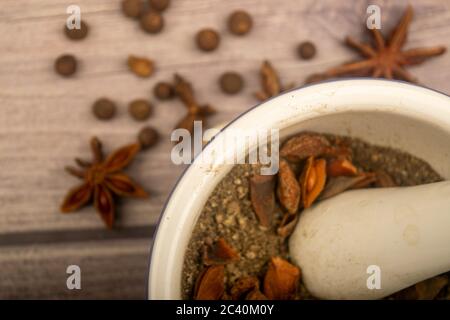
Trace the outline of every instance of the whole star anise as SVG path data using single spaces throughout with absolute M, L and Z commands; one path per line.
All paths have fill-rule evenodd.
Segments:
M 90 162 L 79 159 L 74 159 L 82 170 L 71 167 L 66 167 L 66 171 L 75 176 L 83 180 L 82 184 L 70 190 L 66 196 L 61 207 L 63 213 L 75 211 L 88 203 L 93 198 L 94 205 L 97 211 L 108 228 L 113 228 L 115 217 L 115 206 L 113 196 L 144 198 L 148 196 L 145 190 L 134 182 L 126 175 L 122 171 L 133 159 L 140 149 L 139 144 L 132 144 L 121 148 L 114 152 L 104 160 L 101 142 L 94 136 L 90 143 L 94 161 Z
M 420 64 L 429 58 L 443 54 L 447 49 L 443 46 L 439 46 L 427 48 L 418 48 L 402 50 L 407 38 L 408 28 L 413 16 L 413 10 L 411 6 L 408 6 L 403 16 L 386 42 L 381 33 L 378 29 L 370 29 L 375 41 L 375 46 L 357 41 L 350 37 L 346 37 L 346 44 L 350 47 L 357 50 L 365 59 L 344 64 L 330 69 L 323 73 L 311 75 L 305 82 L 309 83 L 331 78 L 351 75 L 362 76 L 383 77 L 389 79 L 398 79 L 413 82 L 417 82 L 416 78 L 403 68 L 407 66 Z

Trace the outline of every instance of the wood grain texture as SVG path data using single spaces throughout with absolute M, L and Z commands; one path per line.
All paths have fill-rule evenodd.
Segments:
M 89 230 L 95 230 L 104 227 L 92 208 L 87 208 L 78 213 L 62 215 L 57 210 L 66 191 L 78 181 L 63 172 L 63 168 L 76 156 L 89 157 L 88 141 L 92 135 L 98 135 L 104 142 L 106 152 L 134 140 L 137 132 L 144 124 L 156 126 L 164 140 L 154 149 L 140 154 L 128 172 L 153 195 L 147 201 L 124 201 L 119 207 L 118 225 L 122 228 L 152 225 L 156 223 L 165 200 L 183 168 L 173 165 L 170 160 L 170 131 L 185 111 L 179 101 L 157 102 L 150 91 L 157 81 L 170 80 L 175 71 L 192 80 L 200 101 L 212 103 L 220 112 L 210 120 L 212 125 L 228 121 L 257 103 L 251 94 L 259 88 L 258 70 L 262 59 L 270 59 L 280 72 L 283 82 L 301 84 L 308 75 L 353 58 L 355 54 L 342 45 L 344 35 L 362 36 L 366 7 L 374 1 L 296 0 L 174 0 L 164 16 L 167 25 L 160 35 L 148 35 L 140 31 L 137 23 L 121 15 L 119 0 L 40 0 L 1 0 L 0 6 L 0 241 L 6 241 L 0 248 L 0 267 L 5 266 L 0 276 L 0 298 L 36 297 L 49 298 L 76 297 L 64 291 L 62 266 L 74 257 L 85 265 L 89 284 L 81 296 L 88 298 L 143 298 L 146 274 L 146 253 L 137 251 L 149 244 L 150 234 L 146 240 L 102 240 L 100 246 L 87 246 L 85 242 L 73 242 L 69 246 L 46 243 L 37 244 L 38 250 L 29 244 L 16 244 L 13 236 L 1 237 L 1 235 Z M 399 1 L 375 1 L 381 6 L 383 29 L 387 30 L 395 24 L 408 2 L 414 6 L 415 12 L 407 47 L 442 45 L 450 46 L 450 2 L 437 0 Z M 450 53 L 410 70 L 427 86 L 450 94 Z M 68 41 L 62 32 L 66 17 L 66 7 L 71 4 L 80 4 L 83 17 L 91 27 L 89 37 L 79 42 Z M 239 8 L 247 9 L 254 17 L 254 30 L 246 37 L 234 37 L 226 31 L 227 13 Z M 202 27 L 214 27 L 222 33 L 220 49 L 212 53 L 198 52 L 193 41 L 194 33 Z M 129 54 L 148 56 L 156 61 L 157 72 L 149 79 L 138 79 L 127 71 L 126 59 Z M 218 75 L 227 70 L 237 70 L 243 74 L 246 86 L 242 94 L 229 97 L 221 93 L 217 84 Z M 90 113 L 91 103 L 102 95 L 118 101 L 120 107 L 118 116 L 110 122 L 98 122 Z M 134 98 L 150 98 L 155 104 L 155 113 L 147 123 L 136 123 L 126 113 L 126 104 Z M 53 72 L 53 61 L 62 53 L 73 53 L 80 59 L 80 70 L 72 79 L 62 79 Z M 297 43 L 307 39 L 313 40 L 318 48 L 317 58 L 307 62 L 298 59 L 295 50 Z M 122 266 L 133 271 L 123 280 L 118 269 Z M 122 241 L 121 249 L 116 252 L 115 243 Z M 121 290 L 113 289 L 114 283 L 120 283 Z

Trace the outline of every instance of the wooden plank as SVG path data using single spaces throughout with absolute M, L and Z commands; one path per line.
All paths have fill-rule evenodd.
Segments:
M 146 294 L 148 263 L 148 256 L 151 242 L 147 239 L 123 240 L 100 242 L 44 245 L 16 246 L 0 249 L 0 299 L 139 299 L 145 299 Z M 81 270 L 81 290 L 71 290 L 67 289 L 66 281 L 68 276 L 66 270 L 69 265 L 78 265 Z

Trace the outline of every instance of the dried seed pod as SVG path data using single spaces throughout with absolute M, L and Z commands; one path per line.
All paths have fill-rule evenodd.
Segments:
M 294 172 L 287 161 L 280 157 L 279 166 L 278 178 L 277 195 L 279 200 L 283 207 L 291 214 L 295 214 L 298 210 L 299 205 L 301 197 L 301 193 L 300 186 Z
M 113 118 L 115 114 L 117 109 L 116 104 L 112 101 L 106 98 L 100 98 L 93 103 L 92 110 L 93 113 L 98 119 L 103 120 L 107 120 Z
M 153 9 L 161 12 L 168 8 L 170 4 L 170 0 L 148 0 L 148 2 L 151 8 Z
M 299 268 L 291 264 L 287 261 L 279 257 L 272 257 L 268 269 L 264 279 L 264 293 L 267 298 L 271 300 L 287 300 L 292 299 L 296 292 L 298 285 L 301 273 Z
M 237 10 L 232 13 L 229 17 L 228 22 L 228 28 L 230 32 L 236 35 L 242 35 L 246 34 L 252 29 L 253 23 L 251 16 L 245 11 L 241 10 Z
M 143 13 L 145 8 L 143 0 L 123 0 L 122 3 L 122 12 L 127 16 L 132 18 L 136 18 L 140 17 Z
M 253 276 L 245 276 L 236 280 L 231 289 L 230 292 L 232 300 L 239 300 L 243 298 L 250 292 L 256 289 L 260 290 L 259 289 L 259 279 Z
M 213 246 L 209 245 L 205 246 L 203 257 L 203 261 L 205 265 L 214 265 L 225 264 L 239 260 L 239 255 L 237 251 L 222 238 L 219 238 Z
M 66 37 L 72 40 L 81 40 L 85 38 L 88 34 L 89 30 L 88 24 L 83 21 L 80 21 L 80 27 L 78 30 L 77 28 L 71 29 L 67 28 L 67 25 L 64 26 L 64 30 Z
M 214 30 L 210 28 L 206 28 L 199 31 L 196 36 L 196 41 L 198 48 L 202 50 L 207 52 L 215 50 L 219 45 L 220 43 L 220 37 L 217 31 Z
M 158 142 L 159 138 L 159 134 L 157 130 L 151 127 L 147 126 L 143 128 L 139 131 L 138 137 L 138 141 L 142 149 L 147 149 L 153 146 Z
M 277 229 L 277 234 L 283 239 L 285 239 L 291 235 L 294 230 L 299 218 L 299 214 L 294 214 L 294 215 L 287 213 L 283 216 L 281 223 Z
M 348 159 L 344 158 L 336 158 L 328 161 L 327 166 L 327 175 L 331 177 L 344 176 L 353 176 L 357 175 L 358 171 L 358 170 Z
M 271 175 L 255 175 L 250 178 L 250 196 L 253 209 L 259 221 L 260 225 L 264 227 L 268 227 L 271 225 L 272 217 L 275 206 L 275 198 L 274 194 L 275 184 L 275 176 Z
M 325 186 L 326 180 L 326 161 L 323 159 L 319 159 L 315 160 L 314 157 L 309 157 L 306 163 L 300 178 L 300 183 L 302 194 L 302 202 L 304 208 L 309 208 L 318 197 L 323 190 Z
M 152 60 L 143 57 L 139 57 L 131 55 L 130 55 L 128 59 L 128 65 L 130 70 L 135 74 L 140 77 L 148 77 L 152 75 L 154 71 L 154 64 Z
M 54 67 L 55 71 L 59 74 L 64 77 L 69 77 L 73 75 L 76 72 L 78 63 L 77 64 L 77 60 L 74 55 L 66 54 L 66 55 L 59 56 L 55 62 Z
M 288 160 L 293 162 L 297 162 L 305 159 L 312 156 L 315 157 L 321 156 L 327 153 L 331 149 L 330 144 L 327 138 L 323 136 L 323 135 L 305 132 L 295 136 L 287 140 L 283 145 L 280 150 L 280 155 Z
M 141 15 L 140 21 L 140 25 L 141 27 L 145 32 L 153 34 L 158 33 L 163 29 L 164 25 L 164 20 L 162 16 L 159 12 L 155 11 L 149 11 Z
M 352 189 L 356 187 L 363 187 L 368 186 L 372 183 L 375 182 L 376 178 L 374 174 L 366 173 L 361 173 L 357 176 L 351 177 L 342 176 L 330 178 L 321 195 L 319 200 L 323 200 L 337 195 L 345 191 Z
M 262 91 L 256 92 L 255 95 L 258 100 L 263 101 L 271 97 L 278 95 L 282 90 L 281 83 L 279 77 L 277 73 L 269 61 L 265 60 L 262 64 L 260 72 Z
M 174 90 L 173 86 L 169 83 L 165 82 L 158 82 L 155 86 L 153 90 L 154 94 L 158 99 L 162 100 L 166 100 L 170 99 L 174 97 Z
M 300 43 L 297 50 L 298 51 L 298 55 L 303 59 L 307 60 L 311 59 L 315 56 L 316 52 L 316 48 L 314 44 L 313 43 L 309 41 L 305 41 L 305 42 Z
M 375 172 L 376 176 L 375 186 L 383 188 L 396 187 L 397 185 L 391 176 L 384 171 L 382 170 L 380 170 Z
M 214 265 L 206 268 L 200 275 L 197 280 L 194 292 L 194 300 L 216 300 L 220 299 L 223 295 L 225 290 L 224 279 L 225 278 L 223 265 Z

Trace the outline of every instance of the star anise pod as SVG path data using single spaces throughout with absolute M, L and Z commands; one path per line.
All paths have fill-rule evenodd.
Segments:
M 214 108 L 208 104 L 204 105 L 199 105 L 195 97 L 191 84 L 178 74 L 175 74 L 174 78 L 175 82 L 174 88 L 176 94 L 184 104 L 188 111 L 186 115 L 180 120 L 176 126 L 176 129 L 181 128 L 186 129 L 192 134 L 194 127 L 194 121 L 200 121 L 205 122 L 207 117 L 215 113 L 216 112 Z
M 103 156 L 101 143 L 95 136 L 90 143 L 94 161 L 90 162 L 79 159 L 75 160 L 78 165 L 81 169 L 70 167 L 66 167 L 66 171 L 75 176 L 83 180 L 82 184 L 70 190 L 61 206 L 61 210 L 63 213 L 75 211 L 88 203 L 93 197 L 94 206 L 109 229 L 113 227 L 115 216 L 115 207 L 113 195 L 121 197 L 129 197 L 144 198 L 148 196 L 145 190 L 133 181 L 125 174 L 121 172 L 126 166 L 130 164 L 140 148 L 139 144 L 132 144 L 123 147 L 114 152 L 105 159 Z
M 284 91 L 291 89 L 294 85 L 293 84 L 283 87 L 279 78 L 278 74 L 269 61 L 265 60 L 262 64 L 260 71 L 262 91 L 259 91 L 254 94 L 258 100 L 263 101 L 269 98 L 277 95 Z
M 323 73 L 310 76 L 306 81 L 308 83 L 319 81 L 324 79 L 350 75 L 362 76 L 383 77 L 389 79 L 398 79 L 413 82 L 417 82 L 416 78 L 407 71 L 404 67 L 408 66 L 420 64 L 429 58 L 443 54 L 447 49 L 443 46 L 439 46 L 427 48 L 418 48 L 402 50 L 407 38 L 408 28 L 413 16 L 413 10 L 411 6 L 408 6 L 403 16 L 387 41 L 383 37 L 381 33 L 378 29 L 370 29 L 375 41 L 375 46 L 355 40 L 350 37 L 346 37 L 346 45 L 358 51 L 365 59 L 344 64 L 330 69 Z

